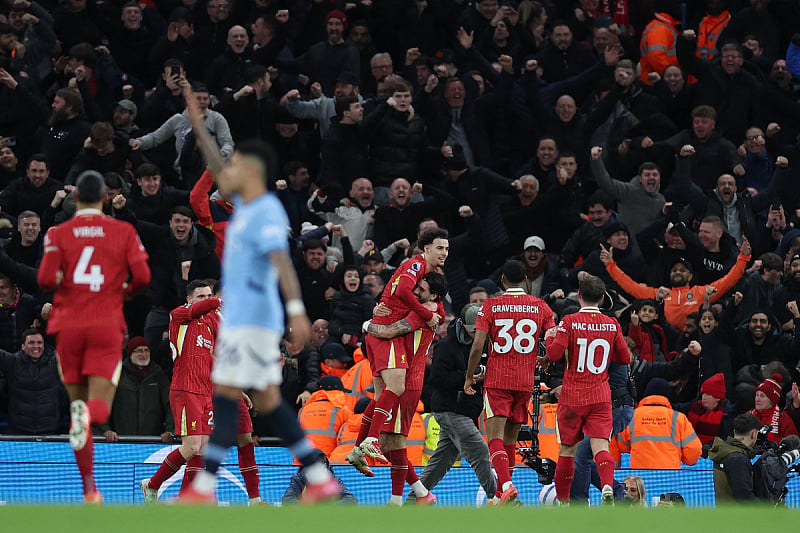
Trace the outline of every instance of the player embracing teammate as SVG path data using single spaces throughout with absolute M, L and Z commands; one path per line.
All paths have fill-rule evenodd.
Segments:
M 602 314 L 598 307 L 604 298 L 605 286 L 602 280 L 593 276 L 586 276 L 579 279 L 578 296 L 581 307 L 580 311 L 564 317 L 555 331 L 546 332 L 547 359 L 553 362 L 565 357 L 565 371 L 562 389 L 558 404 L 556 430 L 560 445 L 559 458 L 556 469 L 555 482 L 558 502 L 568 504 L 574 472 L 574 458 L 578 444 L 584 435 L 588 436 L 600 478 L 603 505 L 613 504 L 614 463 L 609 451 L 609 442 L 613 429 L 611 393 L 609 388 L 607 371 L 609 360 L 621 365 L 630 364 L 630 354 L 617 321 Z

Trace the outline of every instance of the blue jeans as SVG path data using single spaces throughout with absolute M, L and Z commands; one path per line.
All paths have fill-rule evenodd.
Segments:
M 599 475 L 590 445 L 589 438 L 585 437 L 579 444 L 574 461 L 575 469 L 570 496 L 571 503 L 580 505 L 589 502 L 589 487 L 590 483 L 601 490 Z M 622 431 L 629 424 L 633 417 L 634 406 L 623 405 L 612 410 L 613 428 L 612 438 Z M 623 485 L 615 480 L 613 486 L 616 499 L 621 499 L 625 493 Z

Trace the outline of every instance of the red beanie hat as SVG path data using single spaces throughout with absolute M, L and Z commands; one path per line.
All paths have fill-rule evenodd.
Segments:
M 347 29 L 347 19 L 346 14 L 339 10 L 332 10 L 325 16 L 325 20 L 326 24 L 331 18 L 334 18 L 340 20 L 344 26 L 345 29 Z
M 133 351 L 137 348 L 143 346 L 145 346 L 152 350 L 150 343 L 142 336 L 137 336 L 130 339 L 127 346 L 127 355 L 130 356 Z
M 769 398 L 773 405 L 780 405 L 782 376 L 776 373 L 771 376 L 771 378 L 765 380 L 756 388 L 756 392 L 761 391 Z
M 726 396 L 726 387 L 723 373 L 717 373 L 709 378 L 702 384 L 700 392 L 708 394 L 718 399 L 724 399 Z

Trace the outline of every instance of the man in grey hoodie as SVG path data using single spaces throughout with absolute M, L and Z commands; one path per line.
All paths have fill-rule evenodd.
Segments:
M 646 162 L 640 166 L 638 175 L 627 182 L 614 179 L 608 174 L 602 159 L 603 148 L 596 146 L 591 149 L 591 170 L 599 186 L 618 201 L 619 220 L 627 225 L 632 235 L 636 235 L 640 231 L 648 226 L 665 205 L 665 197 L 659 192 L 661 179 L 660 171 L 654 163 Z

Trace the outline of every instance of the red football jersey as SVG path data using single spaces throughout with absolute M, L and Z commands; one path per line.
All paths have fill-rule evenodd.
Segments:
M 171 389 L 207 395 L 212 395 L 211 371 L 213 364 L 213 351 L 218 330 L 220 314 L 220 301 L 217 297 L 208 299 L 174 309 L 170 314 L 169 333 L 174 365 Z
M 533 391 L 538 342 L 541 332 L 555 326 L 552 309 L 541 299 L 527 294 L 522 288 L 509 288 L 502 295 L 490 298 L 483 302 L 476 321 L 475 328 L 488 333 L 490 347 L 484 387 L 520 391 Z
M 413 331 L 405 336 L 407 351 L 410 356 L 406 373 L 405 390 L 421 391 L 423 387 L 424 377 L 428 352 L 435 336 L 435 331 L 428 327 L 425 322 L 415 313 L 410 313 L 406 318 L 413 330 Z M 444 305 L 440 302 L 437 312 L 440 316 L 445 317 Z
M 141 288 L 149 283 L 150 273 L 146 263 L 148 257 L 132 224 L 103 215 L 101 211 L 93 209 L 84 209 L 77 212 L 74 218 L 48 230 L 44 240 L 44 253 L 38 275 L 39 284 L 46 290 L 57 287 L 48 324 L 48 333 L 55 333 L 73 327 L 89 327 L 96 326 L 100 328 L 117 327 L 122 331 L 127 329 L 123 314 L 123 296 L 126 291 L 123 286 L 134 272 L 127 292 Z M 58 271 L 62 274 L 61 283 L 57 284 Z
M 630 353 L 617 320 L 601 313 L 597 307 L 585 307 L 576 313 L 565 316 L 558 326 L 556 337 L 547 340 L 547 357 L 552 361 L 556 361 L 565 356 L 565 373 L 559 403 L 572 406 L 581 406 L 612 401 L 607 371 L 609 360 L 622 365 L 630 365 Z
M 406 260 L 397 269 L 386 285 L 380 300 L 391 310 L 391 315 L 374 317 L 373 322 L 380 325 L 388 325 L 407 317 L 410 311 L 414 311 L 427 322 L 433 314 L 417 301 L 412 292 L 417 283 L 427 272 L 427 263 L 422 255 L 418 255 Z

